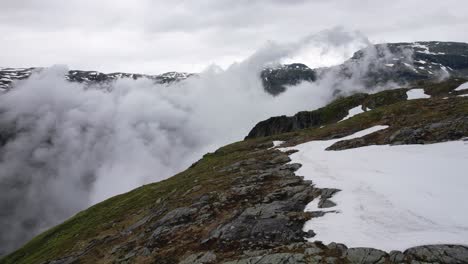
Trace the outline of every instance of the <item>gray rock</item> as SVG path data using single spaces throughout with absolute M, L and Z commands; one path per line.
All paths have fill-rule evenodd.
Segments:
M 404 261 L 405 257 L 405 255 L 400 251 L 391 251 L 389 254 L 389 259 L 391 262 L 398 263 L 402 263 Z
M 369 248 L 351 248 L 347 250 L 347 254 L 346 256 L 348 260 L 352 263 L 367 264 L 384 263 L 387 253 L 383 251 L 375 249 Z
M 436 262 L 443 263 L 451 264 L 460 263 L 468 263 L 468 248 L 464 246 L 452 245 L 431 245 L 429 246 L 423 246 L 411 248 L 405 251 L 404 254 L 415 260 L 420 261 L 424 261 L 432 263 Z
M 318 207 L 321 208 L 328 208 L 336 206 L 336 203 L 328 199 L 323 199 L 325 200 L 320 200 L 318 204 Z
M 197 211 L 197 209 L 193 208 L 184 207 L 180 207 L 173 210 L 168 213 L 163 217 L 161 219 L 157 221 L 157 225 L 173 225 L 186 223 L 191 221 L 194 215 Z
M 295 264 L 306 263 L 305 259 L 303 254 L 295 253 L 276 253 L 278 254 L 273 254 L 256 257 L 249 258 L 238 260 L 231 261 L 227 262 L 224 262 L 224 264 Z
M 337 256 L 342 257 L 346 256 L 348 248 L 343 244 L 341 244 L 333 242 L 329 244 L 328 243 L 327 247 L 332 254 Z
M 270 160 L 270 164 L 274 164 L 285 163 L 292 161 L 291 160 L 288 155 L 284 154 L 281 154 L 277 156 Z
M 207 252 L 202 252 L 195 254 L 190 255 L 180 262 L 178 263 L 181 264 L 201 264 L 216 263 L 216 260 L 217 258 L 214 252 L 213 251 L 209 251 Z
M 290 164 L 286 164 L 280 167 L 280 170 L 285 170 L 296 171 L 302 167 L 302 164 L 298 163 L 288 163 Z
M 149 256 L 151 253 L 150 249 L 149 249 L 146 247 L 145 247 L 140 250 L 139 255 L 144 256 Z
M 319 247 L 315 244 L 309 244 L 307 248 L 304 250 L 304 254 L 309 255 L 315 255 L 319 254 L 323 252 L 323 249 Z

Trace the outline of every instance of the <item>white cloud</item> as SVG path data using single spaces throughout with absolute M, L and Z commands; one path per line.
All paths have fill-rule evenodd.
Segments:
M 0 33 L 1 66 L 31 66 L 64 63 L 73 68 L 100 70 L 106 72 L 118 71 L 156 73 L 172 70 L 199 71 L 213 62 L 226 66 L 234 60 L 242 60 L 267 41 L 288 42 L 331 27 L 344 26 L 360 30 L 374 42 L 427 40 L 445 40 L 468 41 L 468 37 L 463 33 L 468 24 L 463 11 L 468 7 L 468 3 L 455 0 L 441 1 L 414 0 L 410 1 L 345 1 L 341 0 L 323 1 L 243 1 L 209 0 L 193 1 L 105 0 L 101 1 L 81 0 L 62 1 L 56 0 L 35 1 L 31 0 L 3 1 L 0 5 Z

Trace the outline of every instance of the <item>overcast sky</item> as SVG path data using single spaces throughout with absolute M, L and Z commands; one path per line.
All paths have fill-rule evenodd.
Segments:
M 149 73 L 159 73 L 172 70 L 196 72 L 213 63 L 224 66 L 244 58 L 269 41 L 283 42 L 294 41 L 316 32 L 339 26 L 352 30 L 359 30 L 373 42 L 392 42 L 424 40 L 447 40 L 468 42 L 468 0 L 310 0 L 173 0 L 169 1 L 145 0 L 0 0 L 0 66 L 7 67 L 49 66 L 53 64 L 65 64 L 74 69 L 97 70 L 105 72 L 119 71 Z

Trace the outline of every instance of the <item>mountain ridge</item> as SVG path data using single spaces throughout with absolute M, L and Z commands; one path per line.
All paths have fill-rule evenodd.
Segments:
M 335 74 L 340 81 L 357 78 L 369 88 L 394 82 L 398 85 L 403 85 L 409 82 L 438 79 L 449 76 L 455 77 L 468 78 L 468 43 L 456 42 L 428 41 L 408 42 L 376 44 L 355 52 L 351 58 L 339 65 L 313 69 L 302 63 L 286 64 L 264 68 L 259 74 L 265 91 L 273 95 L 278 95 L 286 91 L 287 87 L 303 82 L 313 82 L 331 73 Z M 121 78 L 137 79 L 144 78 L 151 80 L 159 84 L 169 84 L 199 75 L 195 73 L 176 72 L 174 71 L 153 75 L 117 72 L 108 74 L 96 71 L 69 70 L 65 77 L 67 81 L 89 84 L 101 84 Z M 14 81 L 28 78 L 32 73 L 44 69 L 31 67 L 32 68 L 0 68 L 0 91 L 6 91 L 11 88 Z M 356 68 L 366 68 L 364 75 L 354 76 Z

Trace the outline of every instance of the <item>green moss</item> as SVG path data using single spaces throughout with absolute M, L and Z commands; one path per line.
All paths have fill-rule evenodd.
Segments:
M 407 99 L 407 94 L 406 96 L 407 89 L 395 89 L 393 90 L 387 90 L 374 94 L 368 96 L 368 97 L 363 104 L 364 107 L 369 109 L 373 109 L 384 106 L 392 104 L 399 102 L 404 101 Z

